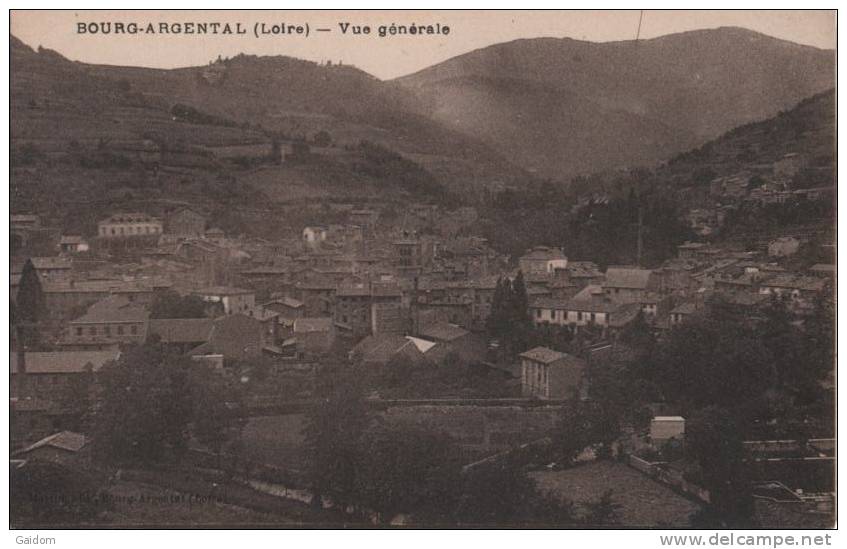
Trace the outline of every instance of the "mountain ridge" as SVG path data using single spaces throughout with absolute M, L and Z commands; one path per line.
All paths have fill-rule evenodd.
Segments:
M 834 85 L 834 51 L 800 45 L 734 26 L 677 33 L 649 39 L 597 43 L 567 38 L 521 39 L 480 48 L 403 77 L 383 81 L 353 66 L 320 64 L 285 56 L 240 55 L 201 66 L 173 69 L 96 65 L 68 60 L 52 50 L 34 50 L 11 35 L 12 66 L 24 62 L 44 71 L 54 70 L 92 96 L 103 96 L 93 83 L 117 84 L 166 109 L 176 103 L 185 104 L 214 116 L 294 137 L 329 131 L 338 143 L 352 145 L 364 140 L 377 142 L 438 170 L 458 188 L 473 188 L 472 194 L 492 186 L 521 185 L 521 180 L 544 178 L 565 182 L 580 174 L 655 165 L 717 137 L 734 127 L 766 118 Z M 55 88 L 68 87 L 59 76 L 51 85 Z
M 513 150 L 517 163 L 547 176 L 567 176 L 594 171 L 601 165 L 616 168 L 649 165 L 707 141 L 736 126 L 770 116 L 808 96 L 834 86 L 834 52 L 797 44 L 740 28 L 725 28 L 673 34 L 646 40 L 596 43 L 565 38 L 522 39 L 475 50 L 395 80 L 414 92 L 429 106 L 431 117 L 465 133 L 475 133 L 478 118 L 488 119 L 486 142 L 501 151 Z M 557 101 L 536 93 L 539 82 L 575 99 L 569 112 L 548 116 L 557 111 Z M 592 134 L 592 129 L 616 123 L 623 111 L 643 121 L 623 126 L 619 139 L 604 133 Z M 520 104 L 510 103 L 510 92 L 497 85 L 504 77 L 526 85 Z M 536 140 L 521 129 L 529 124 L 541 127 Z M 539 105 L 537 117 L 527 119 L 527 104 Z M 585 141 L 585 150 L 566 155 L 579 141 Z M 507 141 L 512 135 L 522 135 L 526 146 Z M 554 150 L 561 150 L 559 158 L 544 160 Z M 478 83 L 485 77 L 495 84 L 482 87 Z M 573 128 L 578 136 L 567 136 L 567 129 Z M 536 147 L 545 153 L 535 154 Z

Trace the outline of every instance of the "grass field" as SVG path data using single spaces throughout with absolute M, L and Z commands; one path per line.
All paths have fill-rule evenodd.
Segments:
M 384 413 L 383 417 L 388 424 L 416 428 L 449 435 L 462 450 L 469 460 L 476 460 L 520 444 L 536 440 L 547 435 L 554 413 L 548 409 L 525 409 L 513 407 L 440 406 L 393 407 Z M 301 414 L 291 414 L 250 418 L 242 433 L 243 455 L 248 460 L 286 469 L 303 470 L 308 462 L 302 431 L 305 424 L 305 416 Z
M 244 457 L 252 461 L 287 469 L 296 469 L 301 470 L 307 465 L 307 457 L 304 447 L 304 439 L 302 432 L 305 420 L 302 414 L 282 415 L 251 418 L 244 428 L 242 435 Z
M 532 478 L 536 481 L 540 490 L 552 492 L 568 499 L 579 505 L 594 502 L 600 499 L 607 490 L 612 490 L 612 500 L 622 506 L 619 513 L 619 525 L 629 527 L 657 527 L 680 528 L 689 526 L 689 516 L 699 509 L 699 505 L 622 463 L 610 461 L 596 461 L 565 470 L 530 473 Z

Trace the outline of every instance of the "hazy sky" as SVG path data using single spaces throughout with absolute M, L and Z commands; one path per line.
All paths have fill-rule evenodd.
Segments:
M 332 60 L 354 65 L 380 78 L 387 79 L 411 73 L 454 56 L 489 45 L 521 38 L 562 37 L 593 41 L 610 41 L 635 39 L 639 20 L 639 11 L 248 11 L 242 12 L 224 11 L 37 11 L 13 10 L 11 17 L 11 32 L 30 46 L 54 49 L 70 59 L 92 63 L 168 68 L 205 64 L 219 55 L 229 57 L 242 53 L 261 55 L 285 55 L 316 61 Z M 640 35 L 644 39 L 688 30 L 726 26 L 739 26 L 798 43 L 833 49 L 836 45 L 836 16 L 834 11 L 648 11 L 644 12 Z M 77 22 L 135 22 L 141 26 L 163 22 L 240 22 L 247 31 L 246 35 L 129 35 L 77 34 Z M 450 26 L 450 35 L 411 35 L 380 38 L 376 35 L 378 25 L 403 24 L 441 24 Z M 292 35 L 254 37 L 253 30 L 256 22 L 310 25 L 309 37 Z M 338 25 L 345 22 L 355 25 L 369 25 L 374 29 L 369 36 L 342 34 Z M 316 32 L 315 28 L 330 28 L 332 32 Z

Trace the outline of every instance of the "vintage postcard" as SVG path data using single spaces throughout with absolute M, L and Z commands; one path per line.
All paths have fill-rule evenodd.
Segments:
M 51 529 L 291 529 L 823 529 L 835 527 L 836 12 L 825 11 L 10 11 L 9 82 L 10 526 L 38 533 L 17 543 L 45 544 Z M 793 545 L 827 545 L 828 533 Z

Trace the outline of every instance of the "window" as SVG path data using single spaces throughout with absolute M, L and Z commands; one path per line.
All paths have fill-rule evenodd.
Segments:
M 542 309 L 538 309 L 536 310 L 537 316 L 537 318 L 541 318 L 542 314 Z
M 124 328 L 122 325 L 118 325 L 120 326 L 117 326 L 117 334 L 120 335 L 124 335 Z
M 577 320 L 579 321 L 583 320 L 583 314 L 580 310 L 580 312 L 577 312 Z
M 82 336 L 83 334 L 83 328 L 79 327 L 77 327 L 76 330 L 76 335 L 78 336 Z
M 137 335 L 138 331 L 138 329 L 137 325 L 133 325 L 130 327 L 130 331 L 132 335 Z
M 104 332 L 106 336 L 110 336 L 111 334 L 111 327 L 109 326 L 105 326 L 104 328 Z
M 112 228 L 111 229 L 111 234 L 114 235 L 116 234 L 116 231 L 114 227 Z

